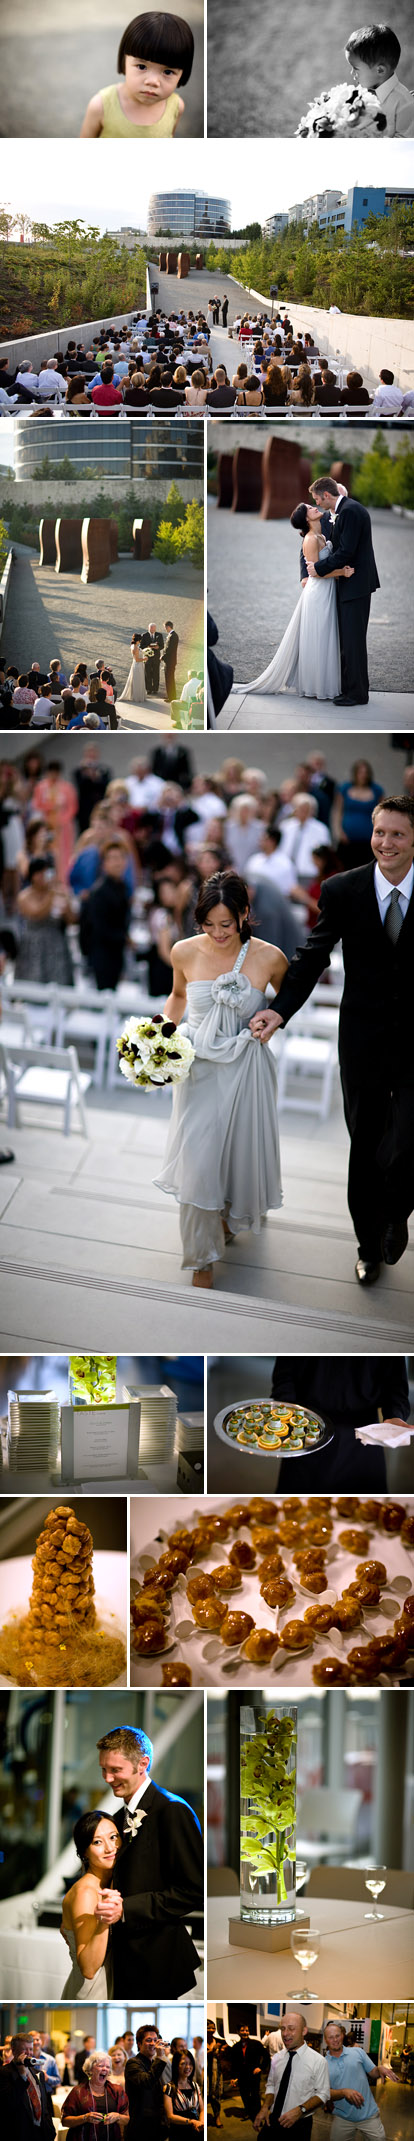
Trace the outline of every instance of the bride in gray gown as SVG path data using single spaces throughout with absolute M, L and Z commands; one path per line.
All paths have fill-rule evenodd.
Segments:
M 247 886 L 235 872 L 227 870 L 212 876 L 202 888 L 194 914 L 201 934 L 176 944 L 172 949 L 173 985 L 165 1013 L 178 1024 L 186 1011 L 184 1027 L 194 1046 L 196 1056 L 187 1079 L 175 1089 L 164 1165 L 156 1185 L 175 1196 L 179 1204 L 184 1267 L 192 1267 L 194 1285 L 212 1286 L 212 1266 L 222 1258 L 226 1245 L 242 1227 L 258 1233 L 269 1208 L 278 1208 L 282 1202 L 277 1114 L 277 1077 L 274 1057 L 250 1028 L 265 1007 L 267 985 L 277 993 L 288 963 L 283 953 L 269 943 L 251 937 Z
M 236 689 L 274 696 L 288 690 L 294 691 L 301 697 L 332 702 L 341 691 L 341 659 L 335 579 L 352 574 L 353 567 L 345 567 L 323 577 L 308 577 L 302 585 L 299 599 L 278 649 L 264 672 L 247 685 L 238 685 Z M 291 525 L 303 535 L 303 554 L 308 565 L 330 554 L 333 545 L 322 533 L 319 509 L 311 504 L 300 504 L 291 516 Z
M 64 1999 L 104 2001 L 112 1997 L 113 1979 L 109 1927 L 97 1916 L 96 1905 L 101 1890 L 111 1887 L 113 1895 L 118 1893 L 112 1886 L 112 1878 L 121 1844 L 121 1837 L 112 1817 L 96 1809 L 82 1815 L 75 1825 L 74 1840 L 83 1868 L 82 1873 L 65 1895 L 62 1908 L 61 1930 L 71 1957 L 71 1970 L 60 1997 Z
M 145 677 L 145 660 L 141 645 L 140 635 L 136 633 L 132 635 L 131 652 L 132 659 L 130 669 L 124 690 L 119 696 L 118 703 L 131 703 L 142 706 L 147 703 L 147 697 Z

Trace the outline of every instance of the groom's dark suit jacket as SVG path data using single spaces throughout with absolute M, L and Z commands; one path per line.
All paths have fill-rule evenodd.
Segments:
M 276 1003 L 285 1024 L 307 999 L 323 971 L 329 966 L 331 953 L 337 941 L 342 940 L 345 976 L 339 1027 L 339 1053 L 344 1080 L 370 1086 L 378 1074 L 414 1087 L 414 890 L 396 945 L 391 944 L 380 917 L 374 882 L 374 862 L 326 880 L 320 892 L 320 916 L 304 947 L 296 952 L 284 978 Z
M 348 602 L 368 598 L 380 584 L 373 549 L 371 524 L 369 512 L 355 499 L 344 498 L 340 503 L 334 521 L 329 523 L 327 532 L 333 544 L 333 558 L 319 559 L 314 568 L 318 577 L 324 577 L 334 565 L 335 569 L 350 564 L 354 568 L 352 577 L 336 580 L 336 585 L 339 602 Z
M 124 1898 L 124 1922 L 118 1921 L 112 1929 L 115 1998 L 173 1998 L 194 1988 L 197 1951 L 187 1930 L 186 1920 L 203 1911 L 204 1865 L 202 1836 L 197 1818 L 186 1802 L 150 1782 L 142 1796 L 138 1811 L 146 1816 L 135 1836 L 126 1838 L 116 1863 L 115 1884 Z M 122 1837 L 124 1816 L 123 1810 L 113 1818 Z

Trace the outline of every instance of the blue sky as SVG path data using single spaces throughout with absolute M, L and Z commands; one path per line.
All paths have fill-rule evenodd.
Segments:
M 76 153 L 58 157 L 49 140 L 36 140 L 34 156 L 22 158 L 22 144 L 18 139 L 0 143 L 0 201 L 18 210 L 24 209 L 34 220 L 59 221 L 71 217 L 99 226 L 102 230 L 130 224 L 145 229 L 149 196 L 152 190 L 168 190 L 171 185 L 209 192 L 213 181 L 215 193 L 231 198 L 233 225 L 237 227 L 256 218 L 262 222 L 273 211 L 286 208 L 309 193 L 330 186 L 346 191 L 352 183 L 397 186 L 413 186 L 412 143 L 400 141 L 363 141 L 325 140 L 317 142 L 290 140 L 260 142 L 259 154 L 255 143 L 215 141 L 213 159 L 210 143 L 158 141 L 153 158 L 145 144 L 84 141 Z

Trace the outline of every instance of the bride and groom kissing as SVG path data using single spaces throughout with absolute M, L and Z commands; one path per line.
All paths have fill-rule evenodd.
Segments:
M 61 1931 L 70 1951 L 72 1968 L 61 1997 L 71 2000 L 174 1998 L 193 1989 L 199 1956 L 187 1928 L 187 1921 L 203 1911 L 204 1875 L 203 1843 L 199 1823 L 189 1804 L 155 1784 L 150 1775 L 153 1751 L 149 1737 L 139 1728 L 117 1726 L 97 1743 L 103 1781 L 123 1803 L 122 1811 L 113 1815 L 96 1808 L 80 1816 L 74 1828 L 74 1839 L 83 1870 L 63 1900 Z
M 291 515 L 291 526 L 302 535 L 301 562 L 301 596 L 278 649 L 265 671 L 247 686 L 237 688 L 272 696 L 284 690 L 295 690 L 300 697 L 328 700 L 341 708 L 364 706 L 369 700 L 367 641 L 371 596 L 380 585 L 373 549 L 370 514 L 357 500 L 349 498 L 344 487 L 330 477 L 320 477 L 310 487 L 311 503 L 300 503 Z

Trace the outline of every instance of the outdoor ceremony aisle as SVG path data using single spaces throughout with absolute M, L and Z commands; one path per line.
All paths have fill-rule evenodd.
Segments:
M 34 1341 L 41 1350 L 102 1349 L 115 1319 L 119 1350 L 159 1349 L 160 1330 L 166 1350 L 260 1350 L 372 1351 L 408 1350 L 411 1344 L 414 1271 L 414 1240 L 399 1266 L 382 1272 L 379 1284 L 364 1294 L 354 1278 L 355 1242 L 346 1203 L 347 1142 L 339 1096 L 327 1123 L 313 1117 L 282 1115 L 283 1211 L 270 1215 L 259 1236 L 241 1235 L 220 1265 L 212 1293 L 191 1288 L 189 1273 L 182 1273 L 178 1215 L 174 1200 L 153 1187 L 165 1147 L 166 1105 L 163 1100 L 155 1112 L 88 1104 L 89 1140 L 75 1133 L 64 1139 L 43 1110 L 41 1126 L 20 1128 L 0 1138 L 13 1144 L 16 1166 L 0 1171 L 0 1239 L 1 1347 L 5 1350 L 30 1350 Z

